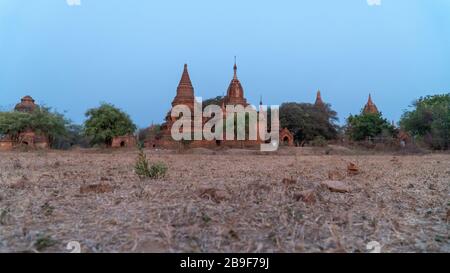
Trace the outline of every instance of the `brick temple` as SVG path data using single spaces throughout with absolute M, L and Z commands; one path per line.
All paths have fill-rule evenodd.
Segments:
M 135 137 L 133 134 L 130 134 L 122 136 L 117 136 L 113 137 L 111 144 L 111 147 L 114 148 L 132 148 L 136 147 L 137 143 L 136 135 Z
M 151 137 L 145 141 L 145 146 L 152 148 L 178 148 L 186 145 L 191 148 L 196 148 L 200 147 L 209 148 L 221 147 L 240 148 L 252 148 L 259 147 L 264 141 L 258 136 L 257 140 L 227 140 L 224 136 L 224 140 L 207 140 L 175 141 L 171 135 L 171 129 L 177 118 L 171 116 L 171 109 L 166 116 L 165 121 L 161 126 L 161 131 L 159 135 Z M 187 63 L 185 64 L 181 78 L 177 88 L 176 96 L 172 102 L 172 107 L 180 105 L 185 105 L 191 110 L 192 116 L 192 120 L 194 120 L 194 108 L 196 103 L 194 89 L 189 75 Z M 233 68 L 234 73 L 225 95 L 218 106 L 222 109 L 224 121 L 226 118 L 226 112 L 225 107 L 228 105 L 242 105 L 244 108 L 249 105 L 244 94 L 244 89 L 237 75 L 237 64 L 235 63 Z M 294 140 L 293 135 L 286 129 L 280 130 L 280 142 L 287 145 L 294 145 Z M 202 117 L 202 127 L 209 119 Z M 194 128 L 192 124 L 192 132 Z
M 48 136 L 45 135 L 45 133 L 38 133 L 34 131 L 30 128 L 28 128 L 21 132 L 15 137 L 8 135 L 0 137 L 0 150 L 8 150 L 12 149 L 17 146 L 26 146 L 32 148 L 47 148 L 50 146 Z M 14 110 L 19 112 L 30 113 L 37 109 L 39 106 L 35 104 L 35 100 L 30 96 L 26 96 L 21 99 L 21 102 L 15 106 Z
M 373 103 L 372 98 L 370 93 L 368 99 L 368 100 L 364 108 L 363 113 L 368 114 L 378 114 L 379 112 L 377 106 Z

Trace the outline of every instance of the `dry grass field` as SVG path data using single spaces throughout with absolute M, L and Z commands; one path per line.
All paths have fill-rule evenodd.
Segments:
M 149 162 L 164 161 L 169 168 L 166 178 L 158 180 L 140 180 L 134 172 L 134 164 L 137 154 L 136 150 L 104 151 L 98 150 L 62 151 L 0 152 L 0 252 L 68 252 L 65 247 L 69 241 L 79 241 L 83 252 L 367 252 L 366 245 L 371 241 L 379 241 L 383 252 L 450 252 L 449 224 L 450 202 L 450 154 L 402 155 L 358 155 L 344 152 L 318 155 L 305 149 L 293 148 L 270 155 L 261 155 L 256 152 L 231 150 L 218 152 L 199 150 L 182 153 L 146 150 Z M 332 179 L 342 181 L 342 189 L 331 189 L 322 182 Z M 351 175 L 347 173 L 347 165 L 350 161 L 357 165 L 359 172 Z

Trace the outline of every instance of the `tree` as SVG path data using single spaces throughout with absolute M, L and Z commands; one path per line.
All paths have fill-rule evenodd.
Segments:
M 401 118 L 400 125 L 401 129 L 407 132 L 415 138 L 423 141 L 433 149 L 449 149 L 450 145 L 450 92 L 449 94 L 437 95 L 422 97 L 412 103 L 413 110 L 405 111 Z
M 145 128 L 139 129 L 138 134 L 138 138 L 139 142 L 143 143 L 148 139 L 160 139 L 162 136 L 162 132 L 161 125 L 159 124 L 154 124 L 149 127 Z
M 279 111 L 280 117 L 280 128 L 286 128 L 293 132 L 295 140 L 299 142 L 311 141 L 320 136 L 328 140 L 337 138 L 337 132 L 338 126 L 335 124 L 338 120 L 336 112 L 332 110 L 329 104 L 325 105 L 322 107 L 318 107 L 312 104 L 306 103 L 298 103 L 290 102 L 288 103 L 283 103 L 280 107 Z
M 41 106 L 30 112 L 21 112 L 17 111 L 3 112 L 0 113 L 0 135 L 7 135 L 17 142 L 20 134 L 21 133 L 27 130 L 31 130 L 39 134 L 43 134 L 48 137 L 51 145 L 58 137 L 63 137 L 67 135 L 67 129 L 70 123 L 70 121 L 61 114 L 55 111 L 52 113 L 51 108 Z
M 85 135 L 91 137 L 91 144 L 103 144 L 110 146 L 114 137 L 121 136 L 134 133 L 136 129 L 136 125 L 133 123 L 128 114 L 117 108 L 113 104 L 103 103 L 97 108 L 93 108 L 88 110 L 85 115 L 87 118 L 84 125 L 84 129 Z
M 208 99 L 203 101 L 202 104 L 203 111 L 206 108 L 207 106 L 212 105 L 222 106 L 222 104 L 224 97 L 222 96 L 216 96 L 218 97 Z
M 53 141 L 52 146 L 53 148 L 58 149 L 69 149 L 74 146 L 78 146 L 87 148 L 88 146 L 89 148 L 90 138 L 84 135 L 84 129 L 82 125 L 72 124 L 70 124 L 66 126 L 67 132 L 65 135 L 59 136 Z
M 359 141 L 364 140 L 370 137 L 384 136 L 388 136 L 392 137 L 394 130 L 393 126 L 385 119 L 383 118 L 381 113 L 365 113 L 363 112 L 359 115 L 350 115 L 347 120 L 347 124 L 346 133 L 351 139 L 355 141 Z

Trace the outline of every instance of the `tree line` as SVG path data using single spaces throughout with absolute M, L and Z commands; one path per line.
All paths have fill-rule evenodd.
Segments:
M 320 145 L 326 142 L 347 139 L 351 141 L 364 141 L 377 138 L 382 139 L 391 139 L 399 136 L 400 131 L 408 135 L 411 140 L 433 149 L 447 150 L 450 145 L 450 94 L 442 94 L 422 97 L 414 101 L 409 110 L 405 110 L 397 127 L 388 122 L 381 113 L 365 113 L 362 109 L 359 114 L 351 115 L 347 118 L 344 126 L 338 126 L 337 112 L 332 109 L 331 104 L 317 105 L 307 103 L 287 102 L 280 105 L 280 127 L 289 129 L 293 134 L 296 145 Z M 109 103 L 101 103 L 99 107 L 87 110 L 85 114 L 86 119 L 83 125 L 74 124 L 61 113 L 54 111 L 49 107 L 41 106 L 31 112 L 7 111 L 0 112 L 0 137 L 8 136 L 15 140 L 23 130 L 31 130 L 46 134 L 50 141 L 51 147 L 58 149 L 66 149 L 76 145 L 84 147 L 91 147 L 97 145 L 110 146 L 114 137 L 130 134 L 137 134 L 141 141 L 148 137 L 153 137 L 160 133 L 159 125 L 137 131 L 137 127 L 127 113 Z M 210 104 L 218 104 L 222 98 L 218 97 L 204 101 L 204 107 Z

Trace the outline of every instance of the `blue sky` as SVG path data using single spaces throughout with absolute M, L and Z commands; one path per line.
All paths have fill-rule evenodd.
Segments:
M 232 0 L 222 1 L 200 0 L 185 1 L 103 0 L 81 0 L 81 5 L 68 5 L 65 0 L 0 0 L 0 104 L 4 110 L 10 108 L 24 95 L 30 94 L 39 102 L 65 112 L 75 122 L 82 123 L 86 109 L 97 106 L 101 101 L 110 102 L 128 112 L 136 123 L 142 127 L 161 121 L 169 109 L 185 62 L 188 64 L 196 95 L 205 98 L 221 95 L 225 92 L 232 77 L 234 56 L 238 59 L 238 75 L 244 87 L 246 98 L 255 105 L 262 94 L 265 103 L 275 105 L 287 101 L 312 102 L 319 87 L 325 101 L 331 103 L 342 121 L 351 113 L 358 113 L 365 103 L 370 91 L 378 107 L 389 120 L 398 120 L 402 112 L 416 98 L 423 95 L 450 92 L 450 0 L 381 0 L 381 5 L 370 6 L 366 0 L 321 0 L 299 1 Z

